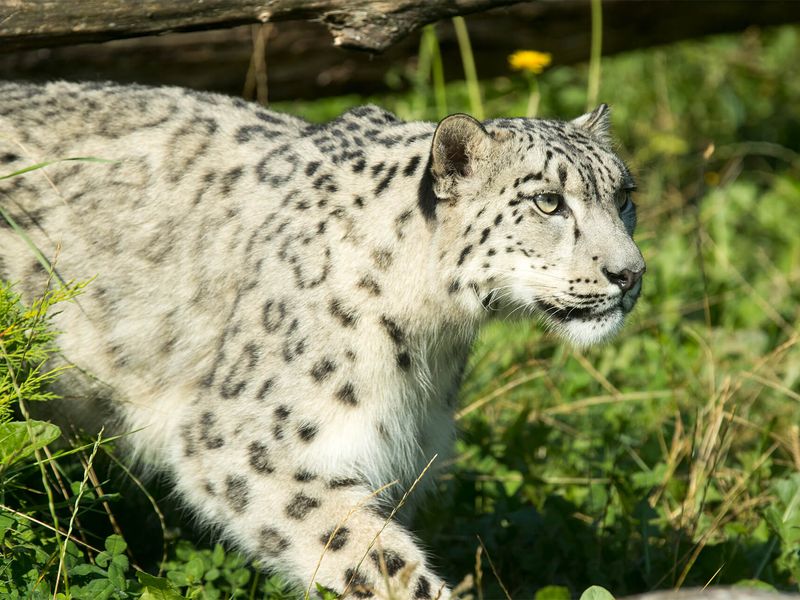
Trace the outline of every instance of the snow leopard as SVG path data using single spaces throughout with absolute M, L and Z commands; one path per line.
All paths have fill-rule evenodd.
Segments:
M 459 385 L 472 342 L 482 325 L 494 319 L 539 318 L 546 327 L 580 347 L 600 342 L 616 334 L 639 297 L 646 263 L 632 237 L 636 221 L 631 171 L 613 150 L 606 104 L 573 120 L 501 118 L 482 121 L 456 113 L 437 122 L 406 122 L 376 106 L 355 107 L 327 123 L 314 123 L 230 97 L 170 87 L 54 82 L 0 84 L 0 175 L 45 162 L 46 166 L 0 181 L 0 275 L 30 300 L 55 282 L 90 281 L 83 294 L 55 317 L 60 363 L 71 367 L 60 380 L 61 406 L 77 420 L 102 420 L 108 431 L 132 432 L 123 439 L 137 463 L 166 474 L 193 514 L 266 569 L 280 573 L 314 595 L 317 583 L 344 596 L 425 600 L 452 595 L 410 527 L 411 513 L 452 448 Z

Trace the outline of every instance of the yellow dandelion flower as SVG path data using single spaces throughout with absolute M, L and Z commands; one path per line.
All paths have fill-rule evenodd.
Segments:
M 526 71 L 533 74 L 540 74 L 552 61 L 552 54 L 529 50 L 520 50 L 515 52 L 508 57 L 509 66 L 515 70 Z
M 706 185 L 711 186 L 717 186 L 720 184 L 721 178 L 719 173 L 714 171 L 709 171 L 704 174 L 704 178 Z

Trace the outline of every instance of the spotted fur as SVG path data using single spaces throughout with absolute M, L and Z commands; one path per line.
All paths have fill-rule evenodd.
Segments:
M 0 84 L 0 159 L 5 172 L 53 159 L 93 156 L 109 162 L 62 161 L 0 182 L 0 202 L 17 226 L 24 228 L 64 280 L 94 280 L 85 294 L 55 317 L 63 359 L 78 366 L 61 383 L 71 396 L 104 397 L 117 413 L 117 429 L 137 432 L 125 438 L 141 464 L 168 472 L 188 506 L 255 558 L 307 588 L 314 582 L 355 597 L 444 598 L 450 594 L 405 525 L 386 517 L 433 456 L 442 464 L 452 441 L 454 401 L 471 341 L 486 320 L 537 315 L 550 327 L 581 345 L 604 339 L 617 330 L 639 294 L 644 263 L 631 237 L 635 221 L 629 170 L 609 148 L 605 107 L 572 121 L 503 119 L 481 123 L 460 114 L 438 123 L 404 122 L 376 107 L 359 107 L 326 124 L 314 124 L 226 97 L 176 89 L 59 82 L 46 85 Z M 6 225 L 0 227 L 0 275 L 13 280 L 28 299 L 43 291 L 49 277 L 21 238 Z M 415 493 L 399 517 L 405 521 L 419 493 Z M 83 403 L 71 400 L 69 408 L 78 420 Z

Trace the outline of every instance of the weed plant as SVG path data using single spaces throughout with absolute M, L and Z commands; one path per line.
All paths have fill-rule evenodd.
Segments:
M 640 223 L 636 237 L 649 265 L 639 306 L 620 338 L 600 348 L 578 353 L 542 333 L 536 323 L 495 324 L 485 330 L 471 357 L 462 390 L 457 451 L 434 496 L 419 516 L 418 527 L 442 571 L 455 583 L 471 576 L 473 597 L 563 600 L 599 584 L 617 596 L 654 589 L 740 583 L 797 591 L 800 580 L 800 208 L 800 79 L 789 76 L 800 62 L 800 29 L 785 27 L 631 53 L 603 60 L 598 97 L 611 105 L 617 146 L 638 174 Z M 205 538 L 188 541 L 178 518 L 166 518 L 167 556 L 135 554 L 127 545 L 131 532 L 113 524 L 128 510 L 92 458 L 114 448 L 97 440 L 55 457 L 45 445 L 58 431 L 25 419 L 25 403 L 45 399 L 47 374 L 40 366 L 53 338 L 45 330 L 45 310 L 75 291 L 54 292 L 25 310 L 8 286 L 0 288 L 0 415 L 2 466 L 0 528 L 0 596 L 96 598 L 293 598 L 279 580 L 255 573 L 240 556 Z M 520 115 L 529 107 L 529 82 L 516 75 L 480 82 L 443 71 L 433 28 L 424 33 L 417 69 L 388 76 L 409 81 L 413 90 L 375 98 L 349 97 L 273 106 L 318 121 L 359 103 L 374 101 L 408 119 L 437 119 L 449 112 L 473 112 L 478 101 L 488 117 Z M 589 67 L 556 67 L 537 77 L 538 114 L 568 118 L 586 110 Z M 105 526 L 93 529 L 81 523 L 105 519 Z M 11 405 L 22 411 L 12 422 Z M 143 493 L 129 484 L 129 496 Z

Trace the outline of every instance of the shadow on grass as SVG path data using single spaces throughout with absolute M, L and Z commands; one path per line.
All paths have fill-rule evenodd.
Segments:
M 506 495 L 503 483 L 489 482 L 464 471 L 445 485 L 446 490 L 419 514 L 420 531 L 437 563 L 451 582 L 458 582 L 468 573 L 475 573 L 476 555 L 481 539 L 499 577 L 514 599 L 533 598 L 537 589 L 551 585 L 565 586 L 574 598 L 591 585 L 602 585 L 617 597 L 675 586 L 695 548 L 694 541 L 687 532 L 659 524 L 657 514 L 648 504 L 646 495 L 630 507 L 630 514 L 611 520 L 584 514 L 578 506 L 557 495 L 547 495 L 540 510 L 524 497 L 522 490 Z M 744 535 L 730 534 L 727 540 L 708 544 L 700 551 L 689 570 L 682 587 L 695 587 L 709 584 L 732 584 L 745 579 L 760 578 L 779 588 L 794 589 L 790 573 L 774 571 L 771 564 L 781 552 L 780 542 L 773 536 L 764 541 L 749 539 Z M 481 558 L 484 598 L 504 598 L 484 552 Z

